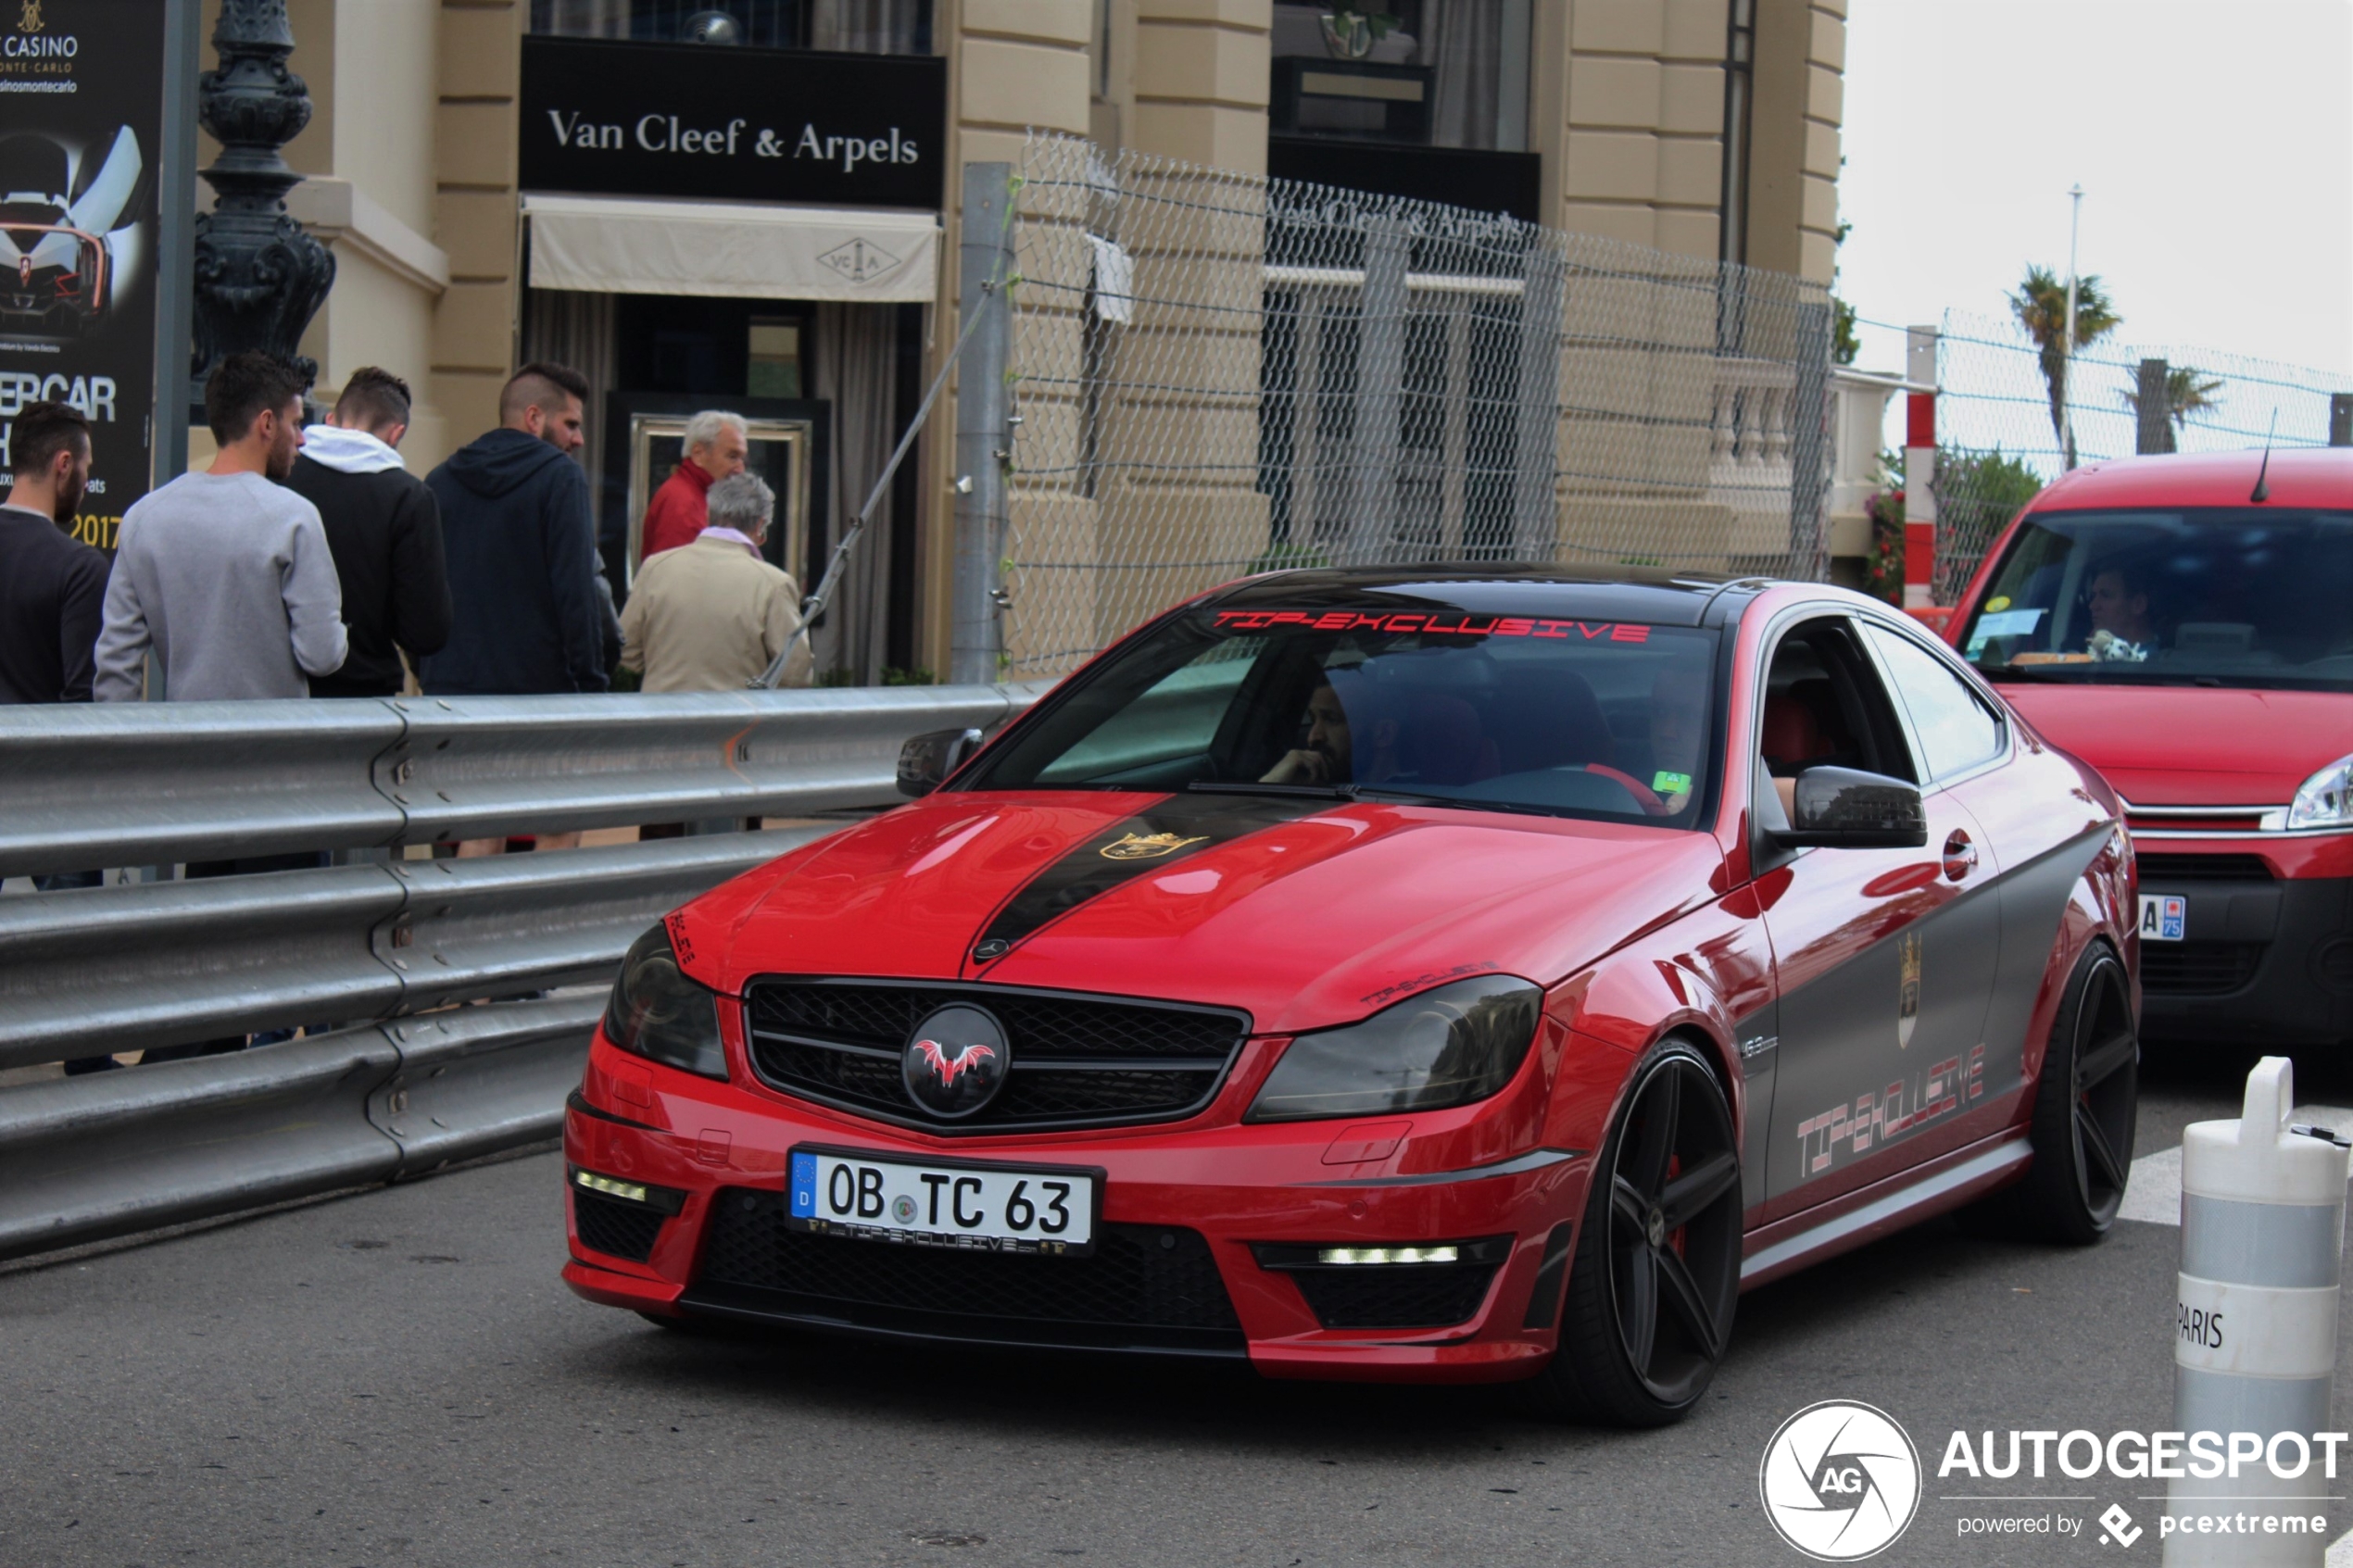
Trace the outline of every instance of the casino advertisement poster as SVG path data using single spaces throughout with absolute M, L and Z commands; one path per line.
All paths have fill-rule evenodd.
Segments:
M 167 0 L 0 0 L 0 445 L 25 405 L 43 398 L 69 403 L 89 417 L 93 429 L 92 478 L 71 532 L 85 542 L 111 551 L 123 512 L 150 484 L 158 228 L 157 179 Z

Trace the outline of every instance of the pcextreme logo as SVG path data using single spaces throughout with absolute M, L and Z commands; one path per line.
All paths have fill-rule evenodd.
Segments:
M 1803 1409 L 1784 1422 L 1767 1445 L 1759 1474 L 1760 1497 L 1768 1521 L 1789 1545 L 1817 1562 L 1846 1562 L 1871 1557 L 1897 1540 L 1910 1525 L 1920 1499 L 1922 1465 L 1909 1436 L 1893 1418 L 1871 1405 L 1847 1400 L 1826 1400 Z

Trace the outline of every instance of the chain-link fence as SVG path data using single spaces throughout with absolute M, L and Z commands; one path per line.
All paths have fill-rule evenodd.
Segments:
M 2147 447 L 2189 452 L 2254 448 L 2270 439 L 2279 447 L 2323 445 L 2328 442 L 2331 395 L 2353 392 L 2353 378 L 2209 350 L 2132 346 L 2105 340 L 2078 349 L 2070 370 L 2062 370 L 2016 321 L 1947 311 L 1938 345 L 1937 559 L 1932 591 L 1936 603 L 1954 603 L 1994 538 L 2034 494 L 2066 469 L 2057 385 L 2072 382 L 2065 410 L 2078 462 L 2128 456 Z M 2144 443 L 2141 405 L 2143 363 L 2162 361 L 2148 433 L 2157 440 Z
M 1830 308 L 1825 290 L 1797 279 L 1543 229 L 1508 217 L 1102 151 L 1079 139 L 1032 136 L 1016 191 L 1010 382 L 1016 406 L 1003 577 L 1005 659 L 1014 678 L 1060 673 L 1161 608 L 1218 582 L 1275 566 L 1480 560 L 1584 560 L 1813 577 L 1823 575 Z

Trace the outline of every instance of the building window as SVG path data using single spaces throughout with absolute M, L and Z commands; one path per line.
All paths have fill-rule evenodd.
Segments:
M 1722 202 L 1719 223 L 1720 256 L 1727 262 L 1743 263 L 1746 260 L 1751 105 L 1754 91 L 1755 22 L 1755 0 L 1730 0 L 1723 146 Z
M 530 0 L 530 29 L 534 33 L 644 42 L 674 42 L 895 55 L 931 55 L 933 0 Z
M 751 318 L 748 329 L 749 348 L 746 392 L 749 396 L 795 399 L 802 397 L 801 323 L 799 319 Z
M 1277 134 L 1517 152 L 1528 144 L 1531 0 L 1384 0 L 1380 7 L 1341 8 L 1318 0 L 1278 0 L 1273 13 L 1270 129 Z

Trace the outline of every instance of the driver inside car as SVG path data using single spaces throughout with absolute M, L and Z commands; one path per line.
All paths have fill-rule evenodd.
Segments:
M 2085 646 L 2095 660 L 2137 662 L 2145 660 L 2156 650 L 2156 636 L 2148 620 L 2149 599 L 2139 572 L 2125 567 L 2106 567 L 2095 572 L 2084 598 L 2092 629 Z
M 1306 728 L 1305 745 L 1286 753 L 1259 781 L 1266 784 L 1309 784 L 1378 783 L 1396 774 L 1397 722 L 1384 716 L 1361 725 L 1368 741 L 1367 765 L 1361 777 L 1355 772 L 1354 727 L 1350 721 L 1350 706 L 1365 710 L 1370 708 L 1369 681 L 1356 670 L 1329 669 L 1311 694 L 1302 721 Z

